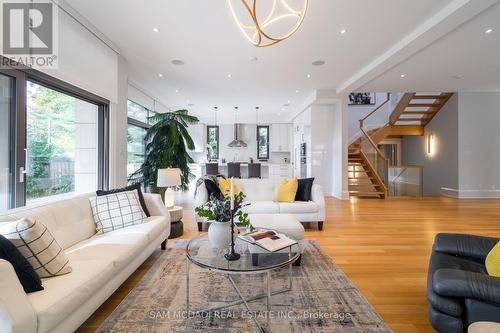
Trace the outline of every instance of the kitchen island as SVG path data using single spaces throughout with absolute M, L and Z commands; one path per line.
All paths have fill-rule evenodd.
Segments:
M 292 169 L 290 163 L 278 163 L 260 162 L 261 166 L 261 178 L 271 178 L 275 179 L 284 178 L 292 178 Z M 241 172 L 241 178 L 248 178 L 248 168 L 249 162 L 240 162 Z M 227 176 L 227 163 L 219 163 L 219 173 L 223 175 Z M 206 163 L 200 163 L 196 165 L 200 168 L 201 175 L 206 175 Z

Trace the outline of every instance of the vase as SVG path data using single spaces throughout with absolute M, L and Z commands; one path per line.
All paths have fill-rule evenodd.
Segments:
M 211 221 L 208 230 L 208 235 L 209 241 L 212 247 L 221 249 L 228 248 L 231 243 L 231 222 L 225 222 Z

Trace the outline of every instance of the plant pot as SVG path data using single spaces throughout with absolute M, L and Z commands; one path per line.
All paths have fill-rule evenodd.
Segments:
M 217 248 L 223 249 L 229 247 L 231 243 L 231 222 L 225 222 L 211 221 L 208 230 L 208 235 L 209 241 L 212 247 Z M 234 239 L 237 235 L 235 229 Z

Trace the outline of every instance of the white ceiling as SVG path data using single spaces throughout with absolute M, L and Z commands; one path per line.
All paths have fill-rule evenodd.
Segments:
M 497 4 L 431 45 L 359 89 L 382 91 L 495 91 L 500 91 L 500 4 Z M 493 33 L 485 34 L 486 29 L 493 29 Z M 405 77 L 401 78 L 402 73 Z
M 362 84 L 356 85 L 355 75 L 389 49 L 424 24 L 432 16 L 458 2 L 470 2 L 462 0 L 311 0 L 306 18 L 301 28 L 293 37 L 275 46 L 259 49 L 249 44 L 234 22 L 225 0 L 150 0 L 146 1 L 128 0 L 67 0 L 67 2 L 117 45 L 128 62 L 130 69 L 129 81 L 172 108 L 186 108 L 188 103 L 196 104 L 190 110 L 205 120 L 213 119 L 213 106 L 219 106 L 219 121 L 224 122 L 234 120 L 233 106 L 240 106 L 239 122 L 255 122 L 255 106 L 261 106 L 261 117 L 272 121 L 283 120 L 300 106 L 315 89 L 337 89 L 341 86 L 360 88 Z M 494 9 L 422 51 L 397 67 L 385 71 L 366 84 L 365 88 L 374 91 L 411 91 L 415 89 L 445 91 L 463 89 L 500 89 L 499 60 L 500 14 L 498 4 Z M 485 37 L 482 33 L 486 26 L 496 26 L 495 32 Z M 326 60 L 326 65 L 317 68 L 310 64 L 315 60 Z M 174 66 L 169 62 L 178 58 L 185 62 L 185 66 Z M 450 80 L 450 75 L 465 74 L 462 80 Z M 402 70 L 407 76 L 403 82 L 399 76 Z M 341 35 L 340 30 L 346 28 L 348 33 Z M 158 33 L 153 32 L 154 27 L 161 29 Z M 282 109 L 289 100 L 291 105 Z M 259 61 L 250 61 L 255 56 Z

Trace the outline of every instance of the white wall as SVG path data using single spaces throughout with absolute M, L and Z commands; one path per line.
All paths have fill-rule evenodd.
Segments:
M 49 75 L 93 93 L 109 100 L 113 103 L 118 103 L 117 83 L 118 73 L 118 54 L 71 17 L 64 10 L 59 10 L 59 46 L 58 69 L 53 69 L 41 70 Z
M 500 134 L 500 93 L 487 92 L 479 93 L 459 93 L 459 99 L 459 189 L 461 198 L 477 198 L 500 197 L 500 156 L 499 152 Z
M 458 189 L 459 168 L 458 153 L 458 130 L 459 114 L 458 95 L 454 95 L 425 128 L 425 136 L 407 136 L 402 139 L 402 165 L 414 165 L 423 167 L 423 195 L 453 195 L 453 190 Z M 433 156 L 427 156 L 427 141 L 430 134 L 434 135 L 434 140 L 435 152 Z
M 304 111 L 294 118 L 294 128 L 296 133 L 299 128 L 299 132 L 294 135 L 294 147 L 297 148 L 302 141 L 308 141 L 306 133 L 310 133 L 310 144 L 308 144 L 311 164 L 310 170 L 310 176 L 315 178 L 315 182 L 321 185 L 326 196 L 332 196 L 344 200 L 349 198 L 347 184 L 348 119 L 347 95 L 338 95 L 333 91 L 317 91 L 311 100 L 311 104 L 305 107 Z M 300 131 L 305 134 L 303 138 Z M 308 120 L 310 124 L 308 127 Z M 305 130 L 309 127 L 308 131 Z
M 125 186 L 127 183 L 127 109 L 128 87 L 128 68 L 126 60 L 119 55 L 118 60 L 117 87 L 118 103 L 110 105 L 110 149 L 109 153 L 110 159 L 110 188 L 116 188 Z
M 336 131 L 332 128 L 335 124 L 334 105 L 312 105 L 310 109 L 311 111 L 311 144 L 309 145 L 311 154 L 311 176 L 315 177 L 315 182 L 316 182 L 322 185 L 324 193 L 330 196 L 333 195 L 333 183 L 332 179 L 336 177 L 332 175 L 334 160 L 333 137 Z
M 360 127 L 359 120 L 363 118 L 378 107 L 385 102 L 387 97 L 387 93 L 376 93 L 376 105 L 348 105 L 348 122 L 349 142 L 352 142 L 360 136 Z M 370 117 L 365 125 L 368 129 L 380 127 L 386 124 L 390 113 L 390 106 L 391 105 L 387 104 Z
M 332 195 L 337 198 L 345 200 L 349 199 L 348 186 L 348 105 L 347 95 L 338 96 L 337 104 L 335 103 L 333 111 L 333 120 L 331 129 L 332 137 L 331 136 L 333 150 L 332 155 Z

